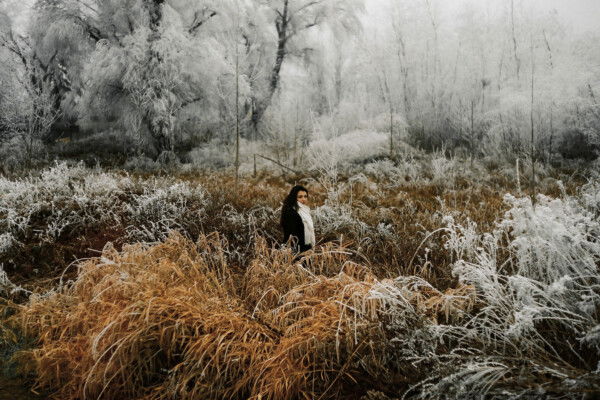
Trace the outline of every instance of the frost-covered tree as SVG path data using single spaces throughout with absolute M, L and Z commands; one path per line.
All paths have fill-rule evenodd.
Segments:
M 196 114 L 212 115 L 216 101 L 215 81 L 229 69 L 224 59 L 224 45 L 218 40 L 217 33 L 230 23 L 230 16 L 235 10 L 234 1 L 129 0 L 123 1 L 75 0 L 37 0 L 31 32 L 36 51 L 42 58 L 52 60 L 63 72 L 63 79 L 58 86 L 63 109 L 77 118 L 80 125 L 88 130 L 99 131 L 111 128 L 123 130 L 140 138 L 140 148 L 157 154 L 174 149 L 178 136 L 186 122 L 204 121 L 208 118 L 197 118 Z
M 9 9 L 16 4 L 1 4 L 0 11 L 0 66 L 1 71 L 0 80 L 0 141 L 13 140 L 13 150 L 20 154 L 11 154 L 17 161 L 22 156 L 27 165 L 31 165 L 34 155 L 41 147 L 41 142 L 46 139 L 54 124 L 60 115 L 59 98 L 56 90 L 57 82 L 49 64 L 42 61 L 32 47 L 29 38 L 22 35 L 16 26 L 19 21 L 19 10 Z
M 194 103 L 202 103 L 202 112 L 208 114 L 214 101 L 211 96 L 216 78 L 228 67 L 223 61 L 221 44 L 216 40 L 213 31 L 219 27 L 211 21 L 231 11 L 229 2 L 203 1 L 165 1 L 157 0 L 91 1 L 85 2 L 65 0 L 52 2 L 44 1 L 38 7 L 38 18 L 49 18 L 58 31 L 78 43 L 85 39 L 92 46 L 81 63 L 69 70 L 80 76 L 81 88 L 77 108 L 80 124 L 85 128 L 95 130 L 111 128 L 123 129 L 140 138 L 140 148 L 157 154 L 174 149 L 182 118 L 181 112 Z
M 261 20 L 267 20 L 271 27 L 275 29 L 275 40 L 273 44 L 274 52 L 270 49 L 268 56 L 274 56 L 274 61 L 267 63 L 268 71 L 265 75 L 268 80 L 260 82 L 264 86 L 264 90 L 257 90 L 253 100 L 252 121 L 255 128 L 262 118 L 281 82 L 281 73 L 284 62 L 293 54 L 301 55 L 306 47 L 306 33 L 313 29 L 326 25 L 335 32 L 347 32 L 358 31 L 361 26 L 359 17 L 364 5 L 363 0 L 265 0 L 260 2 L 262 6 L 259 12 L 265 15 Z

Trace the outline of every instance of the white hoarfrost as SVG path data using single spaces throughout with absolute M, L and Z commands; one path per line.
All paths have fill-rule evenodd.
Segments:
M 200 223 L 205 214 L 204 210 L 209 201 L 204 187 L 187 183 L 174 183 L 168 179 L 135 179 L 127 175 L 85 168 L 82 164 L 71 166 L 66 163 L 58 163 L 38 174 L 17 180 L 0 177 L 0 221 L 0 254 L 6 254 L 23 242 L 53 243 L 63 235 L 102 228 L 126 226 L 126 240 L 154 242 L 165 238 L 169 230 Z

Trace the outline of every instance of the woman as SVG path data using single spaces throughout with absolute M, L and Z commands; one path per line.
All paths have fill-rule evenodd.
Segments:
M 293 249 L 297 252 L 303 252 L 314 247 L 316 243 L 313 222 L 308 205 L 308 190 L 302 186 L 298 185 L 293 187 L 283 203 L 280 223 L 283 229 L 284 237 L 282 242 L 286 243 L 290 240 Z

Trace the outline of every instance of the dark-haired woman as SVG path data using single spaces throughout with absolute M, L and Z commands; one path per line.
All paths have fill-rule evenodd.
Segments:
M 281 218 L 280 223 L 284 232 L 283 242 L 286 243 L 290 242 L 293 248 L 297 252 L 303 252 L 312 248 L 316 244 L 313 222 L 308 204 L 308 190 L 302 186 L 298 185 L 293 187 L 288 195 L 284 200 L 281 213 Z

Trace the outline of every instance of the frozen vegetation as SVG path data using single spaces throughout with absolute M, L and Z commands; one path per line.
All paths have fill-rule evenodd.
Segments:
M 278 246 L 278 203 L 288 184 L 264 170 L 261 178 L 246 177 L 235 192 L 232 178 L 214 173 L 187 178 L 133 175 L 61 163 L 25 178 L 1 180 L 2 252 L 3 340 L 5 369 L 24 368 L 35 379 L 37 389 L 61 399 L 96 398 L 351 398 L 359 393 L 364 399 L 407 398 L 576 398 L 598 392 L 600 355 L 599 186 L 596 179 L 567 188 L 558 181 L 540 189 L 534 206 L 529 196 L 487 191 L 500 172 L 487 171 L 481 184 L 460 184 L 484 166 L 467 167 L 469 161 L 415 153 L 412 159 L 371 162 L 358 172 L 350 164 L 340 164 L 337 171 L 314 175 L 314 212 L 320 246 L 300 261 Z M 118 232 L 100 254 L 55 271 L 57 279 L 44 287 L 17 281 L 24 248 L 63 245 L 98 229 Z M 450 180 L 441 181 L 435 173 L 441 163 Z M 440 192 L 441 196 L 418 197 L 420 191 Z
M 7 381 L 10 387 L 32 388 L 43 399 L 336 399 L 361 400 L 438 399 L 588 399 L 600 397 L 600 104 L 600 40 L 594 3 L 511 0 L 22 0 L 0 0 L 0 400 Z M 318 245 L 299 259 L 280 243 L 280 204 L 292 185 L 300 183 L 309 187 Z

